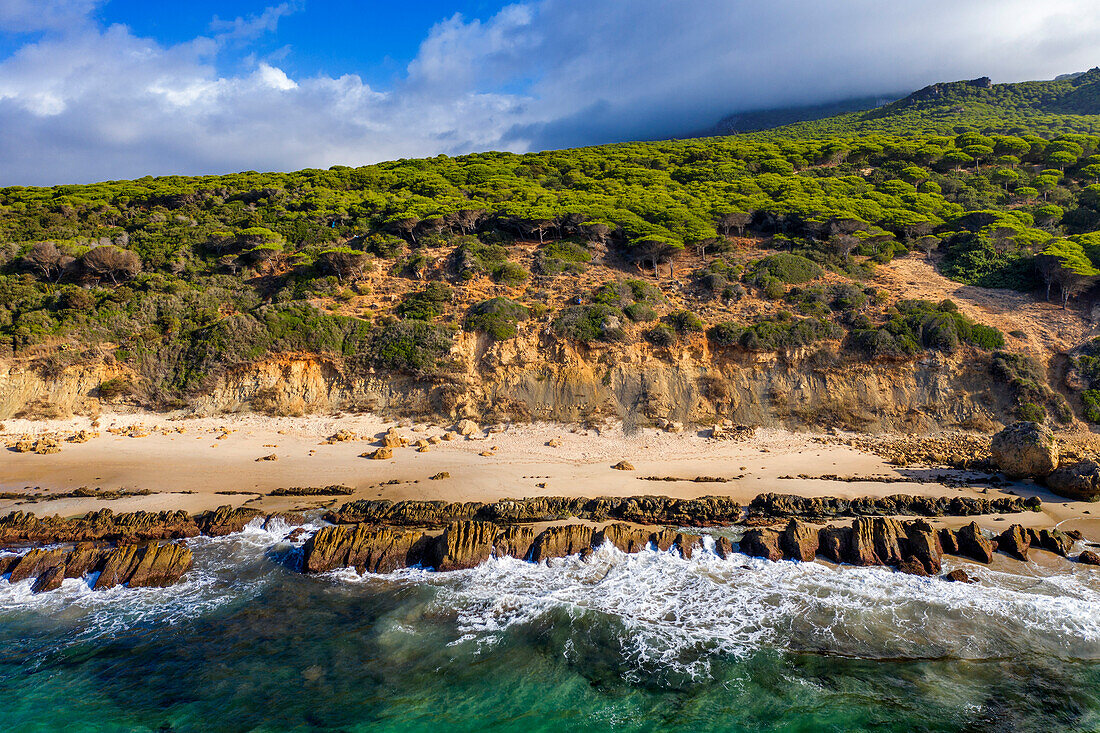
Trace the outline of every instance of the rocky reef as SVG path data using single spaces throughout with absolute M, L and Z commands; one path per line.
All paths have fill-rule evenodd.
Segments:
M 89 543 L 81 543 L 70 549 L 33 549 L 20 556 L 0 557 L 0 575 L 9 575 L 9 581 L 13 583 L 34 577 L 32 591 L 36 593 L 58 589 L 64 579 L 83 577 L 92 573 L 98 573 L 93 588 L 99 590 L 124 585 L 132 587 L 165 587 L 175 584 L 191 567 L 193 563 L 192 551 L 184 545 L 173 543 L 162 544 L 156 542 L 144 545 L 123 545 L 116 547 L 102 547 Z
M 305 544 L 303 569 L 313 574 L 350 566 L 361 572 L 384 573 L 405 567 L 418 566 L 445 571 L 474 567 L 492 557 L 512 557 L 536 562 L 572 555 L 584 556 L 607 542 L 627 554 L 651 547 L 664 551 L 674 549 L 688 559 L 702 547 L 703 536 L 665 528 L 640 526 L 617 521 L 601 527 L 578 523 L 551 525 L 538 532 L 528 525 L 503 526 L 478 520 L 461 520 L 450 523 L 441 533 L 433 534 L 430 530 L 384 527 L 362 523 L 327 527 L 316 532 Z M 891 566 L 902 572 L 924 576 L 940 574 L 943 554 L 959 556 L 989 564 L 998 550 L 1026 562 L 1030 547 L 1038 547 L 1066 557 L 1080 534 L 1055 530 L 1037 530 L 1014 524 L 997 537 L 986 537 L 974 522 L 958 530 L 934 527 L 925 519 L 906 521 L 881 516 L 856 518 L 850 526 L 815 527 L 799 519 L 791 519 L 784 528 L 750 528 L 736 546 L 727 537 L 714 538 L 714 551 L 724 559 L 736 549 L 751 557 L 809 562 L 820 556 L 832 562 L 861 566 Z
M 819 518 L 898 515 L 915 516 L 968 516 L 997 513 L 1015 513 L 1038 509 L 1040 500 L 1016 497 L 982 498 L 895 495 L 887 497 L 846 499 L 831 497 L 808 498 L 785 494 L 760 494 L 746 508 L 728 497 L 708 496 L 692 499 L 679 499 L 660 496 L 643 496 L 604 498 L 541 497 L 504 500 L 490 503 L 466 502 L 363 500 L 346 503 L 338 510 L 327 513 L 325 519 L 334 523 L 365 523 L 392 526 L 441 528 L 457 521 L 472 520 L 503 524 L 553 521 L 574 518 L 600 522 L 616 520 L 641 524 L 663 524 L 705 527 L 790 517 Z
M 21 555 L 0 556 L 0 575 L 7 575 L 12 584 L 34 577 L 32 589 L 34 593 L 56 590 L 66 578 L 81 578 L 98 572 L 93 588 L 97 590 L 123 585 L 131 587 L 164 587 L 177 583 L 193 564 L 192 551 L 183 544 L 163 541 L 184 539 L 199 536 L 223 536 L 242 530 L 249 522 L 264 515 L 256 509 L 223 507 L 194 516 L 182 511 L 153 513 L 139 512 L 116 514 L 107 509 L 74 518 L 40 517 L 24 512 L 13 512 L 0 518 L 0 547 L 10 548 L 36 544 L 67 544 L 67 548 L 33 548 Z M 294 521 L 302 518 L 271 514 L 266 521 L 278 516 Z

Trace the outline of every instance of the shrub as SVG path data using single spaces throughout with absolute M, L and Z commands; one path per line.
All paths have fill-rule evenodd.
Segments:
M 765 272 L 782 282 L 790 284 L 805 283 L 822 276 L 823 270 L 818 264 L 802 256 L 789 253 L 778 253 L 764 258 L 757 263 L 755 271 L 759 273 Z
M 681 334 L 699 332 L 704 331 L 704 325 L 700 318 L 691 312 L 684 310 L 679 310 L 671 312 L 667 317 L 667 321 L 676 332 Z
M 1100 390 L 1092 389 L 1086 389 L 1081 394 L 1081 398 L 1084 405 L 1084 413 L 1085 417 L 1089 422 L 1096 423 L 1100 423 Z
M 578 273 L 584 272 L 587 264 L 591 259 L 591 254 L 582 246 L 576 243 L 564 240 L 547 243 L 536 252 L 533 265 L 537 273 L 552 276 L 568 271 Z
M 133 393 L 133 386 L 129 379 L 124 377 L 116 377 L 105 381 L 100 384 L 98 390 L 99 395 L 102 399 L 113 400 Z
M 631 320 L 635 322 L 646 322 L 656 320 L 658 316 L 655 310 L 647 304 L 635 302 L 631 304 L 623 309 L 624 314 Z
M 839 327 L 822 319 L 814 318 L 796 319 L 787 314 L 780 314 L 774 317 L 765 319 L 745 328 L 740 340 L 741 346 L 749 350 L 758 351 L 773 351 L 810 345 L 818 341 L 840 337 L 843 332 Z
M 1017 408 L 1017 414 L 1020 420 L 1040 423 L 1045 422 L 1047 416 L 1046 411 L 1042 406 L 1037 404 L 1028 402 L 1029 403 L 1021 403 Z
M 495 340 L 500 341 L 512 338 L 516 335 L 518 321 L 525 320 L 528 316 L 529 311 L 526 307 L 507 298 L 497 297 L 477 304 L 471 307 L 468 312 L 464 324 L 465 330 L 474 332 L 485 333 Z
M 493 273 L 494 278 L 499 282 L 515 287 L 521 285 L 527 280 L 529 273 L 520 264 L 508 261 L 498 266 Z
M 729 347 L 738 345 L 745 331 L 743 327 L 737 324 L 729 322 L 723 322 L 715 325 L 708 329 L 707 334 L 708 339 L 715 345 L 723 347 Z
M 439 282 L 431 282 L 423 290 L 406 294 L 402 302 L 397 308 L 397 312 L 400 317 L 406 319 L 429 321 L 433 320 L 441 315 L 445 305 L 452 299 L 452 288 L 445 283 Z
M 598 340 L 613 341 L 623 340 L 626 335 L 622 327 L 622 322 L 625 315 L 620 309 L 604 304 L 594 304 L 586 306 L 573 306 L 565 309 L 554 321 L 553 328 L 561 335 L 582 342 L 589 342 Z
M 419 375 L 436 371 L 441 367 L 443 359 L 449 352 L 452 345 L 452 337 L 446 329 L 421 321 L 398 321 L 388 324 L 377 332 L 371 343 L 371 360 L 374 366 L 381 369 Z
M 643 335 L 646 340 L 652 344 L 662 347 L 667 347 L 675 343 L 676 335 L 672 328 L 663 324 L 658 324 L 645 331 Z

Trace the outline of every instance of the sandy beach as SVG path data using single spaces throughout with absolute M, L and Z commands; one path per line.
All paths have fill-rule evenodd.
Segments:
M 0 436 L 6 445 L 22 437 L 53 435 L 60 439 L 61 452 L 45 455 L 4 450 L 0 468 L 0 492 L 47 495 L 33 502 L 11 497 L 0 501 L 0 512 L 18 509 L 41 514 L 73 515 L 105 507 L 117 511 L 181 509 L 197 512 L 223 505 L 248 505 L 268 511 L 312 508 L 364 498 L 482 501 L 543 495 L 610 496 L 653 494 L 681 497 L 724 495 L 745 503 L 764 492 L 818 496 L 955 495 L 994 498 L 1009 492 L 1043 499 L 1044 512 L 1013 516 L 1012 521 L 1031 526 L 1061 526 L 1100 539 L 1100 508 L 1087 503 L 1066 501 L 1029 481 L 998 487 L 945 485 L 934 480 L 945 475 L 955 480 L 982 475 L 938 467 L 895 467 L 877 455 L 843 445 L 823 444 L 819 435 L 762 429 L 745 441 L 715 441 L 698 432 L 670 433 L 649 428 L 628 433 L 615 423 L 589 427 L 542 423 L 486 427 L 471 436 L 439 441 L 421 453 L 414 447 L 394 448 L 392 460 L 373 460 L 363 457 L 376 449 L 387 430 L 395 428 L 411 442 L 442 437 L 452 425 L 397 423 L 369 415 L 285 418 L 250 415 L 170 420 L 160 414 L 115 415 L 50 422 L 9 420 Z M 335 485 L 353 488 L 351 496 L 267 497 L 276 488 Z M 48 494 L 69 492 L 81 486 L 101 491 L 154 492 L 108 500 L 88 497 L 49 499 Z M 891 477 L 887 480 L 843 481 L 784 476 Z M 94 436 L 82 443 L 66 442 L 65 437 L 83 430 Z M 353 433 L 354 439 L 329 442 L 338 430 Z M 624 460 L 635 466 L 633 471 L 614 470 L 611 466 Z M 1004 518 L 985 517 L 979 522 L 992 528 Z M 644 477 L 679 477 L 684 481 L 647 481 Z M 723 482 L 694 482 L 695 477 L 723 478 Z

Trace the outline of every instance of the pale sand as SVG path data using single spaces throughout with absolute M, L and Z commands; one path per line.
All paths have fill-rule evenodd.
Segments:
M 116 511 L 183 509 L 193 513 L 223 505 L 241 505 L 256 495 L 217 495 L 217 491 L 267 492 L 282 487 L 340 484 L 356 488 L 354 496 L 265 498 L 247 505 L 269 511 L 317 507 L 363 498 L 487 501 L 543 495 L 614 496 L 649 494 L 683 497 L 723 494 L 746 504 L 759 493 L 774 492 L 813 496 L 882 496 L 900 494 L 994 497 L 1004 495 L 1000 489 L 954 488 L 935 483 L 842 482 L 815 480 L 779 480 L 782 475 L 887 475 L 914 478 L 965 474 L 941 468 L 897 468 L 875 455 L 847 447 L 813 443 L 811 434 L 762 429 L 746 442 L 713 441 L 693 432 L 674 434 L 648 429 L 627 434 L 615 423 L 596 429 L 547 423 L 509 426 L 504 432 L 439 443 L 423 454 L 410 447 L 394 449 L 394 459 L 376 462 L 359 456 L 376 448 L 377 437 L 396 424 L 370 415 L 281 418 L 253 415 L 170 420 L 161 415 L 101 415 L 98 436 L 83 444 L 64 443 L 61 454 L 41 455 L 4 450 L 0 455 L 0 491 L 61 491 L 84 486 L 108 490 L 149 489 L 160 493 L 114 500 L 66 499 L 21 503 L 16 500 L 0 500 L 0 513 L 16 509 L 42 514 L 74 515 L 105 507 Z M 979 518 L 979 523 L 994 530 L 1011 523 L 1081 529 L 1091 539 L 1100 539 L 1100 505 L 1065 501 L 1028 481 L 1008 487 L 1018 495 L 1042 497 L 1044 512 Z M 92 427 L 88 418 L 65 421 L 6 421 L 1 438 L 7 443 L 22 435 L 67 434 Z M 734 479 L 728 483 L 652 482 L 638 479 L 647 476 L 713 476 Z M 418 424 L 400 430 L 412 440 L 442 435 L 450 426 Z M 145 438 L 109 434 L 108 428 L 125 429 L 143 424 L 151 433 Z M 329 444 L 323 443 L 340 428 L 367 438 Z M 636 471 L 615 471 L 610 466 L 625 458 Z M 944 524 L 967 524 L 971 518 L 948 518 Z M 446 471 L 451 478 L 429 481 L 431 475 Z M 256 462 L 257 458 L 275 453 L 278 461 Z M 491 458 L 479 454 L 496 447 Z M 545 445 L 555 438 L 561 447 Z

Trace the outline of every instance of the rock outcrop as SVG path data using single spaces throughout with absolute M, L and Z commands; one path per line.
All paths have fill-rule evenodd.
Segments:
M 863 497 L 852 499 L 833 497 L 805 497 L 787 494 L 767 493 L 756 496 L 748 507 L 749 515 L 770 518 L 788 518 L 823 519 L 866 516 L 969 516 L 1000 513 L 1015 513 L 1037 509 L 1041 505 L 1038 499 L 1024 499 L 1014 496 L 991 498 L 897 495 L 882 497 Z
M 13 512 L 0 518 L 0 546 L 31 543 L 109 542 L 129 544 L 159 540 L 182 539 L 201 535 L 222 536 L 239 531 L 252 520 L 264 515 L 256 509 L 224 507 L 194 515 L 183 511 L 114 513 L 109 508 L 74 518 L 64 518 L 57 516 L 41 517 L 25 512 Z
M 1044 483 L 1051 491 L 1060 496 L 1074 500 L 1091 502 L 1100 501 L 1100 465 L 1091 460 L 1087 460 L 1058 468 L 1045 477 Z
M 986 564 L 992 563 L 994 548 L 993 542 L 984 536 L 976 523 L 973 522 L 955 532 L 959 554 Z
M 741 552 L 752 557 L 758 557 L 774 561 L 778 561 L 784 558 L 783 552 L 780 546 L 781 535 L 778 531 L 768 528 L 756 528 L 746 531 L 740 542 L 740 548 Z
M 359 524 L 325 527 L 318 531 L 307 540 L 304 546 L 305 567 L 310 572 L 322 572 L 336 568 L 353 567 L 360 572 L 385 573 L 421 563 L 427 544 L 425 532 Z
M 1011 478 L 1044 478 L 1059 466 L 1059 449 L 1051 429 L 1034 422 L 1019 422 L 1005 428 L 992 438 L 991 450 L 994 463 L 1002 473 Z
M 82 578 L 94 572 L 99 572 L 93 589 L 100 590 L 126 584 L 132 587 L 165 587 L 176 583 L 192 567 L 193 557 L 190 549 L 178 543 L 160 544 L 155 542 L 143 545 L 132 544 L 115 547 L 99 547 L 89 544 L 80 544 L 71 549 L 31 549 L 23 555 L 9 560 L 5 569 L 10 573 L 9 581 L 14 583 L 33 578 L 32 591 L 37 593 L 58 589 L 65 578 Z
M 1094 566 L 1100 566 L 1100 555 L 1090 550 L 1085 550 L 1078 555 L 1077 559 L 1077 563 Z
M 692 499 L 681 499 L 649 495 L 605 498 L 541 497 L 503 500 L 491 503 L 467 502 L 363 500 L 346 503 L 337 511 L 330 512 L 324 517 L 332 523 L 363 523 L 440 529 L 456 521 L 475 520 L 501 524 L 560 520 L 574 518 L 601 522 L 613 520 L 644 524 L 708 527 L 735 524 L 747 519 L 823 519 L 866 516 L 971 516 L 984 514 L 1015 513 L 1039 509 L 1039 500 L 1009 496 L 992 499 L 963 497 L 935 497 L 896 495 L 887 497 L 846 499 L 827 497 L 804 497 L 770 493 L 757 496 L 746 510 L 730 497 L 708 496 Z
M 1025 562 L 1029 559 L 1028 555 L 1031 544 L 1031 534 L 1019 524 L 1013 524 L 998 536 L 997 541 L 998 550 Z

